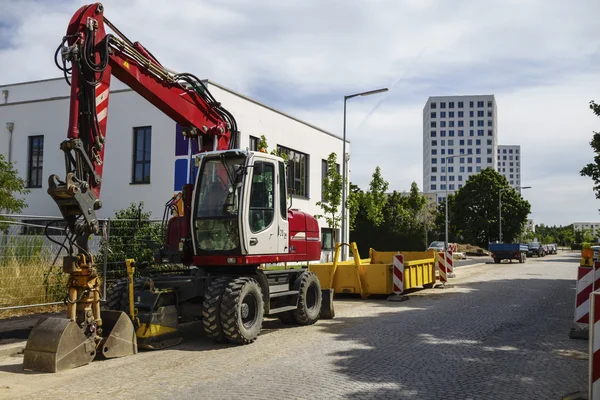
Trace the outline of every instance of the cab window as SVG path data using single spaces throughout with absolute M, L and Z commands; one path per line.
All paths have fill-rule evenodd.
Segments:
M 274 198 L 275 168 L 273 163 L 261 161 L 255 161 L 252 173 L 252 181 L 250 193 L 250 210 L 249 217 L 250 229 L 252 233 L 257 233 L 262 231 L 269 227 L 272 223 L 274 218 Z

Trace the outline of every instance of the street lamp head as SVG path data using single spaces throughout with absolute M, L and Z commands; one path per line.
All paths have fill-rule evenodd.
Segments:
M 388 88 L 382 88 L 380 89 L 363 92 L 345 96 L 345 99 L 348 99 L 359 96 L 366 96 L 380 93 L 389 91 L 388 90 Z
M 526 186 L 522 187 L 519 187 L 519 189 L 528 189 L 532 187 L 530 186 Z

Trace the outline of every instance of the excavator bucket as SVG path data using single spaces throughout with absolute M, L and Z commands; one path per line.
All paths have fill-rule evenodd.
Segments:
M 88 364 L 94 359 L 96 352 L 94 340 L 86 337 L 82 331 L 76 323 L 66 318 L 53 318 L 49 317 L 40 320 L 34 327 L 30 334 L 24 350 L 24 358 L 23 365 L 24 369 L 47 372 L 57 372 Z
M 24 350 L 24 359 L 23 363 L 24 369 L 29 370 L 48 372 L 57 372 L 74 368 L 85 365 L 93 361 L 97 354 L 95 339 L 87 337 L 76 323 L 66 318 L 54 318 L 48 317 L 40 320 L 34 327 L 30 334 Z M 110 358 L 121 357 L 137 353 L 137 343 L 134 328 L 132 323 L 125 313 L 118 311 L 103 311 L 101 315 L 103 320 L 103 337 L 99 345 L 99 358 Z
M 100 344 L 100 355 L 104 358 L 113 358 L 122 357 L 135 354 L 138 352 L 137 340 L 135 332 L 134 326 L 127 314 L 120 311 L 102 311 L 101 313 L 103 324 L 103 338 Z

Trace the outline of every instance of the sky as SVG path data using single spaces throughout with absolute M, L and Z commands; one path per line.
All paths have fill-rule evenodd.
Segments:
M 589 110 L 589 100 L 600 101 L 600 35 L 596 34 L 600 5 L 599 0 L 292 0 L 194 0 L 144 1 L 104 0 L 105 16 L 133 41 L 139 41 L 169 68 L 209 79 L 341 136 L 343 131 L 343 95 L 387 87 L 388 93 L 348 100 L 346 134 L 351 143 L 351 181 L 366 190 L 373 172 L 378 165 L 391 190 L 406 191 L 414 180 L 422 188 L 422 135 L 423 107 L 429 96 L 494 94 L 497 102 L 499 144 L 519 144 L 522 152 L 521 185 L 533 187 L 521 193 L 532 205 L 531 217 L 537 224 L 562 225 L 585 221 L 600 221 L 600 201 L 594 197 L 592 180 L 578 173 L 585 164 L 593 161 L 594 154 L 589 145 L 594 130 L 600 131 L 600 119 Z M 86 2 L 67 0 L 0 0 L 0 84 L 58 77 L 60 73 L 52 58 L 73 13 Z

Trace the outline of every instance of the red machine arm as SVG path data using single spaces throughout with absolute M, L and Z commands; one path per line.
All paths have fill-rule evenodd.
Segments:
M 67 33 L 57 51 L 62 54 L 62 67 L 57 61 L 57 65 L 65 74 L 66 80 L 71 73 L 71 96 L 68 139 L 60 145 L 65 154 L 67 176 L 64 183 L 54 174 L 49 179 L 49 193 L 57 203 L 70 228 L 74 228 L 76 221 L 83 217 L 82 226 L 87 234 L 99 231 L 94 211 L 102 206 L 99 199 L 102 177 L 110 83 L 111 74 L 115 76 L 183 127 L 184 136 L 201 141 L 200 150 L 222 150 L 236 147 L 237 127 L 234 117 L 214 99 L 203 82 L 190 73 L 175 73 L 164 68 L 153 55 L 138 42 L 132 43 L 104 17 L 102 3 L 82 6 L 71 19 Z M 115 34 L 106 34 L 105 25 L 111 29 Z M 71 62 L 72 67 L 67 69 L 67 62 Z

